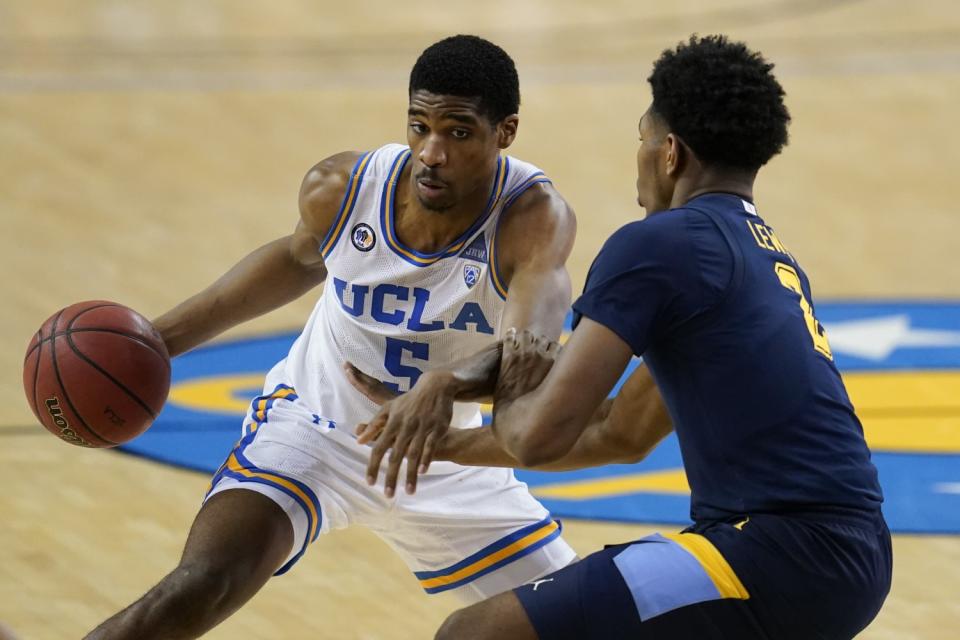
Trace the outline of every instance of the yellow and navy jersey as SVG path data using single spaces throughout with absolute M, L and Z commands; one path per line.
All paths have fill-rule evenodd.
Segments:
M 661 212 L 622 227 L 606 243 L 590 269 L 583 295 L 574 304 L 575 324 L 584 315 L 616 332 L 648 364 L 673 419 L 692 493 L 691 516 L 695 521 L 728 519 L 742 514 L 844 508 L 876 510 L 883 499 L 861 426 L 833 360 L 827 336 L 817 320 L 808 278 L 776 234 L 758 215 L 753 204 L 732 194 L 713 193 L 696 197 L 682 207 Z

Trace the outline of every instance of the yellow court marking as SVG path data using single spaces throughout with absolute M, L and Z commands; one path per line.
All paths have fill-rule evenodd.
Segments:
M 874 451 L 960 454 L 960 372 L 956 371 L 849 372 L 843 376 L 851 399 L 863 424 L 867 442 Z M 650 493 L 684 495 L 690 491 L 683 469 L 668 469 L 611 477 L 550 484 L 533 488 L 535 496 L 576 501 L 620 496 L 638 493 Z
M 204 412 L 227 413 L 233 415 L 246 413 L 254 396 L 244 398 L 242 392 L 254 389 L 258 390 L 254 395 L 259 394 L 264 382 L 264 374 L 237 374 L 194 379 L 178 383 L 171 388 L 168 401 L 182 408 Z
M 843 375 L 848 392 L 863 425 L 866 439 L 871 448 L 878 451 L 897 451 L 921 453 L 960 453 L 960 371 L 903 371 L 851 372 Z
M 534 487 L 533 492 L 537 497 L 554 498 L 569 500 L 585 500 L 612 497 L 637 493 L 657 493 L 687 495 L 690 490 L 683 468 L 624 475 L 620 476 L 552 484 Z
M 866 438 L 872 450 L 923 453 L 960 453 L 960 371 L 898 371 L 850 372 L 843 375 L 851 399 L 863 424 Z M 248 409 L 251 398 L 244 397 L 243 392 L 263 387 L 263 374 L 235 374 L 189 380 L 173 385 L 168 401 L 185 409 L 234 415 L 243 413 Z M 682 472 L 676 469 L 564 484 L 561 495 L 552 495 L 554 485 L 539 488 L 538 494 L 548 497 L 562 497 L 568 499 L 582 499 L 639 492 L 680 493 L 687 491 L 686 479 Z

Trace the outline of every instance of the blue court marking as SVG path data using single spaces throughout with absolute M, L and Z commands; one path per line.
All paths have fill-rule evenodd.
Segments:
M 821 302 L 815 312 L 826 328 L 841 372 L 936 371 L 960 373 L 960 302 Z M 886 450 L 873 452 L 885 496 L 884 511 L 892 529 L 897 532 L 960 533 L 960 450 L 932 453 Z M 232 413 L 213 410 L 203 411 L 168 403 L 155 424 L 144 434 L 121 449 L 172 465 L 213 473 L 241 435 L 242 410 Z M 287 352 L 297 333 L 286 333 L 214 344 L 176 358 L 173 365 L 173 384 L 237 374 L 263 375 Z M 630 493 L 581 499 L 540 498 L 555 516 L 635 522 L 688 524 L 689 497 L 683 494 L 645 489 Z M 680 468 L 681 460 L 676 437 L 670 436 L 640 465 L 618 465 L 566 473 L 518 472 L 518 476 L 536 492 L 539 487 L 596 479 L 607 479 Z M 954 439 L 960 432 L 960 403 L 937 409 Z M 239 388 L 229 395 L 247 402 L 261 390 Z M 953 396 L 960 398 L 960 387 Z M 251 393 L 242 398 L 240 391 Z

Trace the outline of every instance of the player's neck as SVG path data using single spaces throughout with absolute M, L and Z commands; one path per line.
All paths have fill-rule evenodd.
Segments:
M 398 181 L 395 204 L 394 229 L 401 242 L 406 246 L 424 253 L 434 253 L 443 249 L 459 238 L 485 211 L 495 176 L 491 176 L 490 181 L 455 206 L 440 212 L 426 208 L 415 195 L 409 174 L 405 173 Z
M 709 193 L 728 193 L 739 196 L 749 201 L 753 202 L 753 188 L 756 172 L 724 169 L 703 169 L 680 177 L 676 184 L 671 202 L 671 208 L 680 207 L 694 198 Z

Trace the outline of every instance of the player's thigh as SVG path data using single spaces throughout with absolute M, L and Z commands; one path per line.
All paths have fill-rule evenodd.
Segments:
M 453 613 L 445 621 L 436 635 L 436 640 L 480 640 L 485 639 L 538 640 L 537 634 L 517 596 L 512 592 L 506 592 Z
M 476 469 L 421 477 L 417 492 L 412 496 L 400 494 L 388 519 L 373 528 L 407 563 L 427 593 L 451 592 L 466 603 L 472 603 L 510 590 L 519 585 L 562 568 L 575 559 L 575 553 L 561 537 L 561 526 L 513 475 L 508 469 Z
M 194 521 L 185 546 L 180 566 L 206 574 L 215 573 L 225 580 L 241 580 L 253 585 L 262 585 L 285 561 L 293 544 L 294 531 L 289 518 L 277 503 L 261 493 L 238 489 L 222 491 L 212 496 L 205 502 Z
M 274 406 L 267 421 L 261 422 L 256 430 L 250 429 L 237 444 L 215 475 L 206 499 L 208 503 L 222 493 L 255 493 L 274 503 L 284 515 L 292 531 L 292 538 L 286 548 L 287 553 L 276 574 L 286 573 L 306 553 L 309 547 L 321 534 L 348 526 L 356 519 L 376 507 L 384 507 L 387 499 L 378 496 L 364 483 L 364 463 L 328 436 L 326 427 L 311 423 L 312 414 L 305 415 L 295 407 Z
M 722 596 L 708 573 L 690 554 L 659 537 L 651 537 L 631 544 L 614 546 L 595 553 L 564 569 L 518 588 L 514 592 L 539 640 L 628 640 L 691 638 L 736 638 L 740 640 L 767 637 L 760 628 L 746 600 Z

